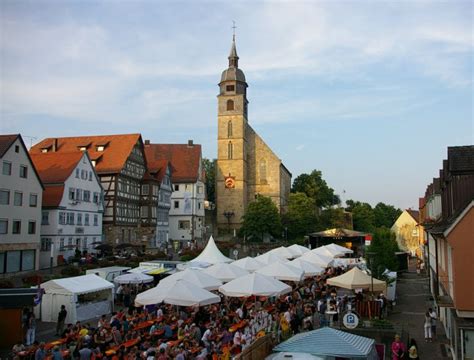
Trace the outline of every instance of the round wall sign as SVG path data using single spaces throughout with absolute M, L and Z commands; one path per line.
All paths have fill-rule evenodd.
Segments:
M 357 327 L 359 323 L 359 319 L 357 315 L 355 313 L 349 312 L 350 313 L 346 313 L 343 317 L 343 323 L 345 327 L 349 329 L 353 329 Z

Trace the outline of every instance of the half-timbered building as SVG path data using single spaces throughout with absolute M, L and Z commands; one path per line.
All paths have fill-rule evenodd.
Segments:
M 94 167 L 101 181 L 104 192 L 104 202 L 103 229 L 105 238 L 110 244 L 131 243 L 145 245 L 140 237 L 141 217 L 140 219 L 141 184 L 146 171 L 146 162 L 144 154 L 142 138 L 140 134 L 126 134 L 122 135 L 86 136 L 77 137 L 49 138 L 43 140 L 31 148 L 31 153 L 87 151 Z

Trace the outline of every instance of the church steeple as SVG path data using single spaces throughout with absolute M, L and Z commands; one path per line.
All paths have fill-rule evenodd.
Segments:
M 235 32 L 233 35 L 233 39 L 231 48 L 230 53 L 228 58 L 229 60 L 229 68 L 238 68 L 238 60 L 239 58 L 237 54 L 235 40 Z

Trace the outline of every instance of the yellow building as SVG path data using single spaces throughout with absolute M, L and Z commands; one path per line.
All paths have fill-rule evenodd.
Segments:
M 247 206 L 259 195 L 270 197 L 282 213 L 286 211 L 291 185 L 291 174 L 272 150 L 252 128 L 248 122 L 248 103 L 246 92 L 248 86 L 243 72 L 238 66 L 238 59 L 234 37 L 229 58 L 229 68 L 223 71 L 219 85 L 220 91 L 218 97 L 218 146 L 216 184 L 217 221 L 219 229 L 236 229 L 240 228 Z
M 421 256 L 423 246 L 424 242 L 423 237 L 424 229 L 419 223 L 419 212 L 414 210 L 409 209 L 402 212 L 402 213 L 395 222 L 391 229 L 395 233 L 397 242 L 401 250 L 408 251 L 413 255 Z

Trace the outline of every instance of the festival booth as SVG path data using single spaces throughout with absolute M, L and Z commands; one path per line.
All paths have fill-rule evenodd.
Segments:
M 295 335 L 286 341 L 279 344 L 273 350 L 274 352 L 305 353 L 317 356 L 325 360 L 343 359 L 352 360 L 360 359 L 375 360 L 379 359 L 376 349 L 375 340 L 328 327 L 324 327 L 319 329 Z
M 82 276 L 51 280 L 42 284 L 41 287 L 44 291 L 41 304 L 35 308 L 36 316 L 41 318 L 42 321 L 49 322 L 56 322 L 62 304 L 66 306 L 67 314 L 66 323 L 73 323 L 99 317 L 104 314 L 110 314 L 113 310 L 113 294 L 114 284 L 94 274 L 90 274 Z
M 197 257 L 186 263 L 178 265 L 178 270 L 183 270 L 190 267 L 199 268 L 205 268 L 215 264 L 222 263 L 230 263 L 234 261 L 222 254 L 222 253 L 218 248 L 212 236 L 211 236 L 208 241 L 207 245 L 203 250 Z

